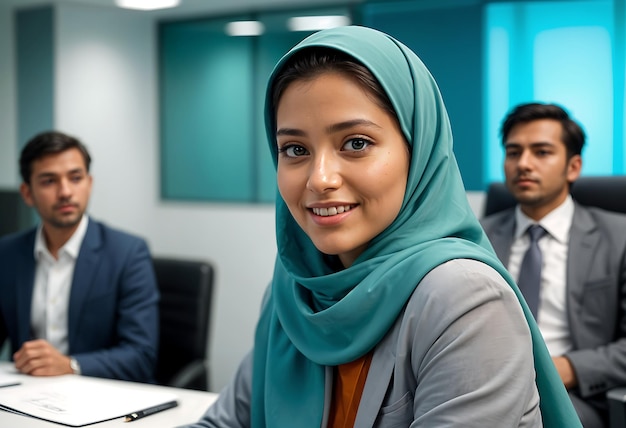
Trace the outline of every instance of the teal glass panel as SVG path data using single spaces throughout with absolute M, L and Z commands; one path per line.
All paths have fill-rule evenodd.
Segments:
M 614 0 L 613 5 L 613 19 L 614 23 L 613 48 L 614 116 L 614 133 L 615 143 L 614 147 L 613 168 L 616 173 L 626 174 L 626 110 L 625 106 L 626 100 L 626 0 Z
M 490 4 L 486 6 L 485 50 L 488 56 L 485 69 L 487 113 L 485 119 L 488 130 L 485 151 L 488 165 L 485 169 L 485 183 L 503 180 L 502 164 L 503 152 L 498 134 L 501 122 L 508 110 L 519 103 L 532 101 L 553 102 L 562 105 L 580 122 L 587 134 L 587 147 L 583 154 L 583 175 L 609 175 L 622 172 L 614 169 L 612 160 L 615 144 L 622 144 L 623 140 L 614 138 L 613 108 L 624 108 L 615 104 L 613 82 L 612 46 L 613 20 L 612 0 L 549 2 L 522 2 Z
M 349 15 L 349 11 L 342 7 L 303 11 L 275 12 L 251 16 L 232 16 L 216 19 L 189 20 L 159 23 L 161 144 L 161 194 L 164 199 L 273 203 L 276 196 L 276 174 L 267 144 L 263 115 L 266 83 L 275 63 L 291 48 L 311 32 L 292 32 L 287 27 L 287 19 L 293 16 L 328 15 Z M 266 30 L 261 36 L 230 37 L 224 32 L 227 22 L 258 19 Z
M 364 3 L 361 8 L 363 24 L 383 31 L 397 38 L 417 53 L 433 75 L 441 91 L 450 118 L 454 141 L 454 151 L 467 190 L 483 190 L 483 104 L 484 91 L 483 86 L 483 5 L 472 2 L 444 1 L 436 2 L 407 1 Z
M 21 9 L 15 13 L 17 97 L 17 133 L 18 151 L 30 139 L 37 134 L 54 128 L 54 9 L 50 6 Z
M 535 39 L 535 83 L 534 98 L 564 105 L 583 127 L 587 136 L 586 144 L 583 153 L 582 175 L 610 175 L 612 171 L 613 141 L 613 96 L 610 42 L 608 31 L 604 27 L 594 26 L 586 27 L 569 27 L 539 32 Z M 576 70 L 576 72 L 562 72 L 568 70 Z M 589 61 L 589 56 L 593 56 L 593 60 Z
M 287 19 L 295 15 L 301 16 L 304 12 L 276 13 L 261 14 L 258 18 L 265 26 L 266 32 L 256 40 L 255 75 L 257 109 L 256 120 L 256 138 L 254 142 L 257 153 L 256 160 L 258 175 L 258 201 L 269 203 L 275 200 L 277 190 L 276 181 L 276 172 L 269 150 L 264 121 L 264 108 L 266 87 L 269 76 L 278 60 L 290 49 L 307 36 L 311 32 L 297 32 L 289 31 L 286 25 Z M 346 14 L 345 10 L 334 10 L 315 11 L 316 14 Z
M 502 173 L 503 155 L 500 144 L 499 130 L 501 121 L 510 106 L 509 95 L 509 57 L 510 53 L 509 46 L 509 39 L 507 30 L 501 26 L 494 26 L 487 29 L 486 68 L 486 80 L 488 87 L 485 98 L 484 117 L 484 126 L 486 138 L 484 178 L 486 184 L 494 177 L 500 177 Z M 508 14 L 501 18 L 506 19 Z M 504 12 L 500 10 L 494 12 Z
M 254 198 L 255 172 L 250 143 L 254 136 L 253 127 L 254 107 L 253 94 L 252 39 L 248 37 L 231 37 L 225 34 L 224 29 L 229 20 L 214 20 L 161 24 L 160 29 L 161 148 L 162 198 L 169 199 L 231 201 L 250 201 Z

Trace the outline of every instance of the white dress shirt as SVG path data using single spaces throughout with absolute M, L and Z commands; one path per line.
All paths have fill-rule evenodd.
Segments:
M 84 215 L 72 237 L 58 250 L 58 260 L 53 257 L 47 248 L 41 224 L 37 232 L 34 250 L 36 269 L 31 310 L 31 326 L 33 337 L 45 339 L 61 353 L 67 355 L 69 350 L 68 337 L 68 314 L 70 293 L 76 260 L 87 229 L 88 217 Z
M 572 199 L 569 195 L 564 202 L 538 222 L 547 232 L 540 240 L 538 244 L 543 256 L 539 304 L 537 316 L 537 322 L 551 356 L 560 356 L 571 350 L 572 346 L 567 317 L 566 306 L 567 259 L 569 240 L 569 234 L 575 207 Z M 531 242 L 526 231 L 528 227 L 536 222 L 525 215 L 517 205 L 516 210 L 516 230 L 510 256 L 508 270 L 514 278 L 518 279 L 521 262 Z

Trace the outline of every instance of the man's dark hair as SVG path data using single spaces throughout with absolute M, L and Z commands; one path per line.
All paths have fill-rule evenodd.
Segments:
M 503 144 L 505 144 L 509 134 L 513 127 L 519 124 L 525 124 L 536 120 L 547 119 L 558 121 L 562 127 L 562 140 L 565 145 L 568 157 L 569 158 L 575 155 L 580 155 L 585 141 L 585 133 L 579 124 L 571 118 L 565 109 L 555 104 L 531 103 L 517 105 L 511 110 L 504 120 L 500 132 Z
M 19 161 L 21 177 L 24 183 L 30 184 L 32 171 L 33 162 L 49 155 L 56 154 L 75 148 L 79 150 L 85 162 L 86 171 L 89 172 L 91 158 L 87 149 L 79 140 L 73 137 L 57 131 L 49 131 L 38 134 L 28 141 L 22 150 Z

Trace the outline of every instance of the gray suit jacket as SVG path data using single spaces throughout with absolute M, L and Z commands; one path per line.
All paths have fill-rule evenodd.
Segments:
M 580 397 L 603 399 L 606 391 L 617 386 L 626 386 L 626 216 L 596 208 L 586 207 L 576 203 L 571 229 L 567 261 L 566 285 L 567 293 L 566 301 L 567 315 L 573 347 L 566 355 L 573 365 L 579 384 Z M 485 217 L 481 222 L 499 258 L 507 267 L 515 228 L 514 208 Z
M 375 347 L 354 426 L 386 428 L 399 427 L 542 427 L 529 328 L 516 296 L 501 276 L 485 264 L 471 260 L 453 260 L 435 268 L 423 278 L 395 323 L 380 343 Z M 186 428 L 245 428 L 250 426 L 252 359 L 250 353 L 242 363 L 234 379 L 220 394 L 218 399 L 199 422 Z M 321 426 L 326 427 L 332 392 L 333 368 L 326 367 L 325 409 Z M 311 421 L 294 421 L 293 427 L 312 426 Z

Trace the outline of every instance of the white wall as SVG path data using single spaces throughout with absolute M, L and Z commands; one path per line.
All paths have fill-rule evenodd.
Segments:
M 142 235 L 147 239 L 153 254 L 213 260 L 217 270 L 211 347 L 212 388 L 217 391 L 230 379 L 240 359 L 250 348 L 262 293 L 271 276 L 275 251 L 273 206 L 164 202 L 159 200 L 156 49 L 155 24 L 149 16 L 134 12 L 65 4 L 56 9 L 55 108 L 55 128 L 78 136 L 89 146 L 93 159 L 94 187 L 89 211 L 96 218 L 116 227 Z M 10 11 L 0 6 L 0 186 L 17 186 L 17 162 L 13 48 L 13 37 Z M 467 196 L 476 212 L 481 213 L 483 196 L 481 192 L 472 192 Z
M 164 202 L 159 200 L 156 50 L 155 25 L 151 17 L 136 12 L 65 5 L 57 8 L 55 75 L 55 125 L 57 129 L 76 135 L 88 145 L 93 157 L 94 187 L 89 211 L 95 217 L 112 225 L 144 236 L 148 241 L 153 254 L 208 259 L 214 262 L 217 269 L 212 338 L 210 345 L 213 389 L 219 389 L 230 379 L 241 357 L 250 349 L 262 294 L 271 276 L 275 252 L 273 206 L 228 205 Z

